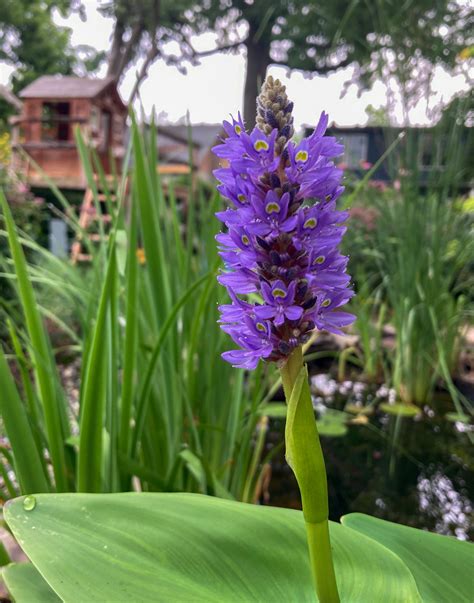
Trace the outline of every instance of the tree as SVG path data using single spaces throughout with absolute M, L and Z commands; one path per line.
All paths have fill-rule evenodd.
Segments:
M 126 0 L 103 0 L 102 11 L 116 20 L 109 58 L 109 75 L 119 78 L 139 56 L 143 58 L 133 95 L 146 75 L 150 66 L 159 57 L 183 70 L 187 62 L 195 63 L 204 56 L 217 52 L 246 52 L 247 64 L 244 98 L 244 116 L 249 127 L 253 126 L 255 117 L 255 100 L 269 64 L 277 64 L 315 74 L 326 74 L 350 65 L 354 67 L 355 80 L 362 86 L 367 85 L 375 75 L 388 74 L 405 85 L 421 60 L 424 65 L 442 64 L 452 66 L 460 50 L 465 47 L 470 13 L 468 5 L 459 5 L 451 0 L 408 0 L 402 3 L 391 0 L 327 0 L 323 2 L 312 2 L 308 0 L 209 0 L 199 3 L 188 0 L 145 0 L 133 3 Z M 197 53 L 192 44 L 193 35 L 212 30 L 216 32 L 216 46 L 206 51 Z M 166 43 L 170 41 L 178 42 L 180 52 L 166 55 Z
M 201 31 L 206 28 L 216 29 L 220 46 L 230 51 L 243 46 L 247 55 L 247 70 L 244 97 L 244 114 L 247 124 L 252 126 L 254 122 L 256 96 L 270 64 L 277 64 L 315 74 L 326 74 L 350 65 L 355 66 L 355 80 L 362 85 L 367 85 L 374 76 L 389 73 L 403 83 L 411 79 L 420 59 L 432 64 L 453 65 L 458 54 L 466 45 L 467 25 L 473 13 L 467 5 L 462 6 L 450 0 L 408 0 L 402 3 L 394 0 L 328 0 L 324 2 L 310 2 L 306 0 L 210 0 L 205 8 L 197 7 L 191 19 Z
M 131 101 L 138 90 L 139 86 L 146 76 L 149 68 L 157 58 L 161 58 L 169 64 L 174 64 L 181 69 L 184 58 L 184 52 L 178 57 L 166 53 L 165 46 L 167 42 L 177 40 L 182 41 L 187 22 L 187 13 L 193 4 L 193 0 L 141 0 L 137 2 L 131 2 L 127 0 L 102 0 L 99 10 L 104 16 L 113 18 L 115 22 L 114 27 L 111 46 L 107 60 L 108 65 L 107 72 L 108 76 L 118 80 L 138 58 L 143 58 L 130 99 Z
M 0 11 L 0 59 L 8 64 L 15 66 L 15 72 L 12 79 L 13 89 L 16 92 L 41 75 L 58 73 L 65 74 L 72 73 L 75 63 L 75 57 L 70 44 L 70 29 L 59 27 L 53 21 L 53 9 L 57 9 L 64 17 L 73 10 L 80 10 L 80 6 L 73 0 L 2 0 Z

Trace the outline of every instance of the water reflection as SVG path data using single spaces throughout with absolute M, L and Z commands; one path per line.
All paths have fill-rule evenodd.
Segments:
M 328 433 L 339 433 L 340 437 L 321 436 L 328 474 L 331 519 L 338 520 L 341 515 L 356 511 L 368 513 L 384 519 L 456 537 L 463 540 L 474 540 L 473 515 L 474 485 L 473 475 L 474 453 L 466 433 L 473 426 L 458 422 L 448 421 L 444 416 L 453 409 L 449 397 L 440 395 L 432 405 L 423 407 L 415 417 L 403 417 L 391 415 L 381 410 L 380 404 L 396 402 L 396 392 L 385 385 L 369 385 L 360 381 L 336 381 L 330 374 L 316 374 L 311 379 L 314 406 L 320 421 L 335 420 L 345 422 L 345 431 L 329 430 Z M 272 462 L 272 478 L 268 494 L 270 505 L 300 508 L 299 497 L 294 477 L 286 465 L 283 450 Z M 273 418 L 268 440 L 269 450 L 284 437 L 284 421 Z

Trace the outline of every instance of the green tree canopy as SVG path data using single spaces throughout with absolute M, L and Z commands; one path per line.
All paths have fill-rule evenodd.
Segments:
M 133 98 L 143 80 L 147 75 L 148 69 L 157 58 L 162 58 L 169 64 L 174 64 L 181 69 L 184 60 L 189 58 L 184 48 L 179 56 L 166 54 L 166 42 L 175 41 L 183 42 L 185 33 L 192 33 L 188 23 L 189 17 L 193 14 L 189 11 L 195 4 L 194 0 L 140 0 L 134 3 L 127 0 L 100 0 L 99 10 L 103 15 L 115 20 L 108 60 L 107 75 L 118 80 L 139 57 L 143 59 L 131 97 Z
M 16 92 L 41 75 L 58 73 L 65 74 L 71 74 L 76 61 L 73 50 L 70 45 L 70 29 L 59 27 L 53 22 L 53 9 L 58 10 L 63 17 L 73 10 L 80 10 L 79 6 L 72 0 L 2 0 L 0 8 L 0 60 L 16 67 L 12 80 L 13 90 Z
M 350 65 L 354 67 L 355 81 L 362 86 L 369 84 L 372 78 L 396 76 L 401 85 L 413 80 L 414 74 L 421 64 L 426 74 L 434 64 L 453 65 L 456 58 L 468 42 L 469 22 L 473 15 L 468 4 L 449 0 L 329 0 L 323 2 L 311 2 L 307 0 L 207 0 L 201 3 L 190 0 L 142 0 L 136 3 L 125 0 L 102 0 L 101 12 L 116 19 L 108 63 L 108 74 L 119 78 L 138 57 L 143 57 L 134 92 L 147 74 L 149 66 L 159 57 L 183 70 L 187 63 L 196 63 L 201 57 L 219 51 L 247 53 L 247 67 L 244 100 L 244 116 L 249 127 L 254 123 L 256 96 L 270 64 L 277 64 L 315 74 L 326 74 Z M 216 46 L 205 53 L 193 49 L 192 36 L 207 31 L 216 31 Z M 166 54 L 166 45 L 171 39 L 179 44 L 179 52 Z M 420 76 L 419 69 L 416 78 L 419 90 Z
M 210 0 L 196 7 L 188 19 L 195 30 L 214 29 L 217 33 L 220 46 L 230 52 L 244 45 L 248 60 L 244 100 L 244 114 L 248 124 L 252 126 L 255 112 L 255 98 L 269 64 L 277 64 L 315 74 L 325 74 L 350 65 L 355 67 L 355 80 L 362 85 L 367 85 L 375 77 L 394 75 L 402 83 L 413 78 L 417 66 L 422 62 L 428 72 L 433 64 L 453 65 L 457 56 L 468 42 L 468 24 L 473 16 L 468 5 L 446 0 L 407 0 L 400 2 L 393 0 L 327 0 L 323 2 L 311 2 L 305 0 Z

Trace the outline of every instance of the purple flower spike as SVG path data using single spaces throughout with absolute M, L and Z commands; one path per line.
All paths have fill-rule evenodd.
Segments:
M 347 213 L 337 209 L 336 202 L 344 189 L 340 184 L 342 173 L 331 160 L 343 152 L 343 148 L 334 138 L 324 136 L 329 117 L 323 112 L 313 133 L 297 144 L 288 139 L 293 133 L 291 112 L 293 104 L 289 102 L 280 83 L 268 77 L 257 103 L 257 127 L 250 133 L 246 132 L 241 116 L 223 123 L 227 138 L 214 148 L 214 153 L 228 164 L 214 172 L 220 183 L 218 190 L 230 203 L 229 208 L 216 215 L 225 226 L 225 231 L 217 236 L 220 254 L 225 264 L 225 271 L 217 278 L 228 290 L 232 302 L 220 307 L 222 329 L 229 334 L 239 349 L 223 353 L 223 358 L 234 366 L 252 370 L 263 360 L 283 363 L 296 347 L 306 342 L 315 328 L 338 334 L 355 320 L 354 315 L 339 310 L 353 295 L 350 285 L 350 277 L 346 274 L 347 258 L 339 252 L 338 247 L 346 228 Z

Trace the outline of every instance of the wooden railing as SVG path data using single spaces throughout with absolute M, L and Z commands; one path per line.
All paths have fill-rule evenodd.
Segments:
M 29 117 L 21 115 L 12 117 L 10 120 L 12 127 L 12 143 L 13 149 L 19 145 L 31 148 L 38 148 L 56 146 L 64 148 L 69 148 L 74 146 L 73 127 L 88 123 L 88 118 L 77 116 Z M 61 136 L 58 129 L 65 126 L 67 127 L 67 132 Z

